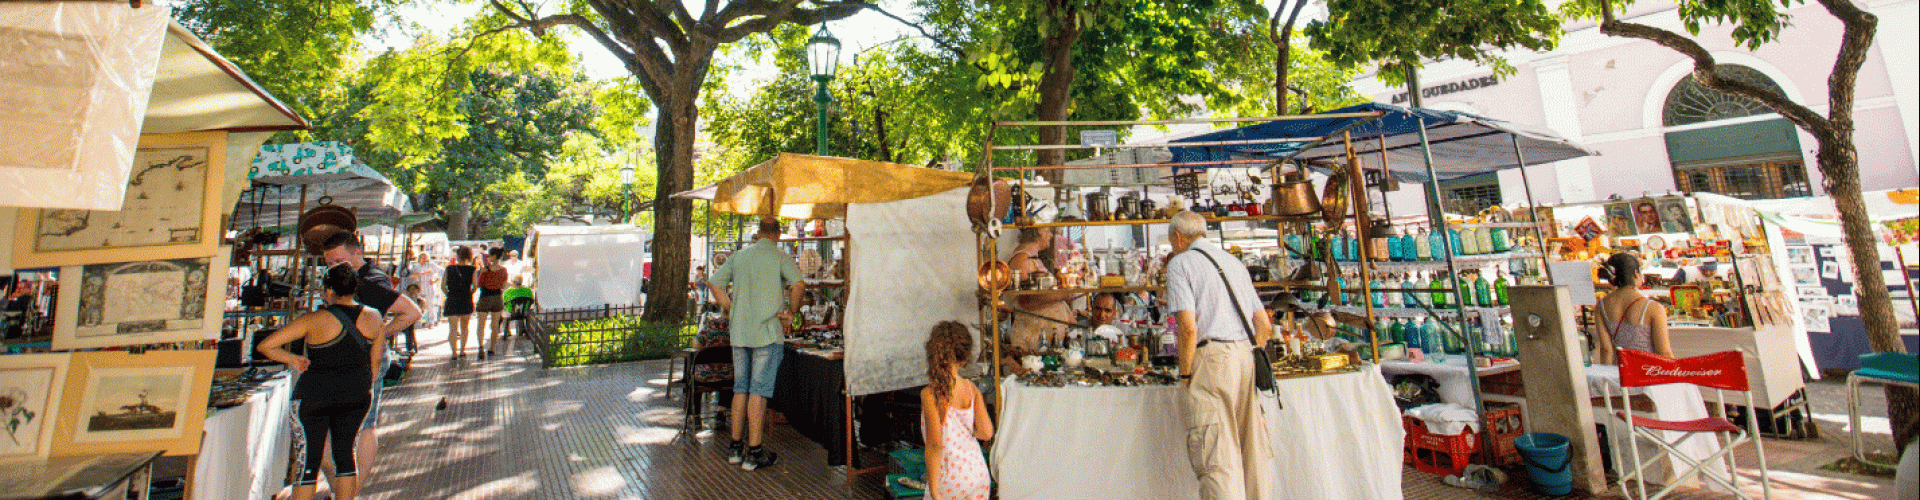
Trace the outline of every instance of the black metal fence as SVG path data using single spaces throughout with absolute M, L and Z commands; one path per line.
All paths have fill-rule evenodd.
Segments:
M 546 367 L 560 367 L 667 358 L 677 351 L 693 344 L 698 325 L 691 321 L 668 323 L 645 322 L 641 320 L 643 308 L 637 305 L 604 305 L 596 307 L 546 310 L 535 308 L 529 311 L 525 329 Z

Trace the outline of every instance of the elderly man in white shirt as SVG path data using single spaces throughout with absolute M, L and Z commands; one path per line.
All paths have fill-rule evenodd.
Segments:
M 1179 374 L 1187 388 L 1188 454 L 1204 499 L 1268 499 L 1272 491 L 1271 472 L 1272 449 L 1263 410 L 1253 380 L 1255 373 L 1251 348 L 1265 343 L 1272 333 L 1271 319 L 1264 314 L 1250 276 L 1239 260 L 1205 237 L 1207 223 L 1199 214 L 1183 211 L 1171 218 L 1169 236 L 1174 251 L 1167 265 L 1167 300 L 1177 322 Z

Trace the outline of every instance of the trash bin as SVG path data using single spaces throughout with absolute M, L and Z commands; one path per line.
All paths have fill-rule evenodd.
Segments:
M 1516 438 L 1515 444 L 1525 464 L 1529 478 L 1541 494 L 1558 496 L 1571 494 L 1572 489 L 1572 474 L 1570 470 L 1569 439 L 1563 436 L 1551 433 L 1529 433 Z

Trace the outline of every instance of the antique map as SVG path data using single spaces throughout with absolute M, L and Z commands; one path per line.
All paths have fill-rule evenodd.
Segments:
M 138 247 L 199 243 L 202 237 L 204 196 L 210 172 L 207 147 L 142 147 L 136 154 L 122 209 L 118 211 L 51 209 L 41 211 L 35 234 L 34 250 L 39 252 Z
M 130 334 L 148 334 L 197 329 L 213 319 L 205 318 L 209 283 L 210 259 L 200 258 L 129 263 L 86 265 L 81 270 L 81 288 L 75 333 L 78 338 Z

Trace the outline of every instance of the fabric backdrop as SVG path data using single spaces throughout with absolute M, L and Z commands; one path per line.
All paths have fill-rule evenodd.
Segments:
M 975 240 L 964 210 L 968 188 L 963 187 L 928 196 L 893 202 L 848 204 L 847 227 L 849 236 L 849 294 L 845 318 L 847 382 L 852 395 L 863 395 L 918 386 L 926 383 L 924 343 L 934 323 L 952 319 L 972 326 L 979 321 L 974 292 L 977 288 Z M 976 352 L 980 345 L 976 332 Z

